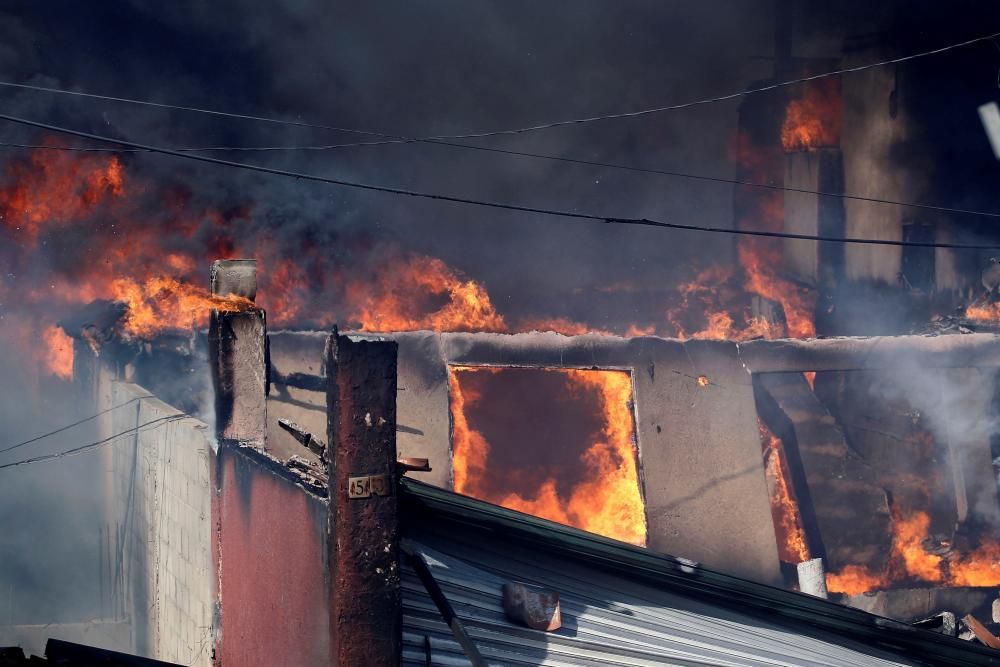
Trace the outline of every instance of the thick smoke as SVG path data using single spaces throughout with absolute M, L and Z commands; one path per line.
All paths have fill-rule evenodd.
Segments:
M 118 2 L 89 3 L 9 2 L 0 13 L 0 79 L 414 136 L 504 128 L 667 104 L 735 91 L 773 75 L 775 8 L 755 0 L 721 3 L 586 0 L 569 3 L 444 1 L 432 3 L 233 2 Z M 503 314 L 565 316 L 607 328 L 663 320 L 663 294 L 707 264 L 735 264 L 732 239 L 576 222 L 356 191 L 140 154 L 120 157 L 133 195 L 125 206 L 103 201 L 71 225 L 44 231 L 30 256 L 0 223 L 0 374 L 17 390 L 0 393 L 4 446 L 73 420 L 75 403 L 56 380 L 39 374 L 37 359 L 15 334 L 24 323 L 56 322 L 68 314 L 57 299 L 25 302 L 17 295 L 71 282 L 94 265 L 152 273 L 174 251 L 196 258 L 181 276 L 203 283 L 212 258 L 260 252 L 263 300 L 281 298 L 267 287 L 279 259 L 292 261 L 314 298 L 302 324 L 339 315 L 345 283 L 379 275 L 410 253 L 440 258 L 484 284 Z M 222 157 L 334 177 L 496 201 L 731 227 L 733 186 L 419 144 L 313 152 L 223 153 Z M 96 458 L 86 456 L 0 471 L 0 624 L 51 621 L 56 607 L 77 620 L 102 614 L 93 592 L 98 550 L 93 522 Z M 469 143 L 726 178 L 733 177 L 738 100 L 689 110 Z M 306 129 L 2 88 L 4 113 L 134 141 L 174 147 L 314 145 L 364 140 L 364 135 Z M 870 1 L 783 7 L 796 15 L 797 43 L 808 55 L 837 56 L 846 37 L 878 33 L 891 42 L 917 25 L 933 25 L 937 34 L 911 33 L 934 44 L 979 33 L 984 11 L 971 2 L 967 11 L 938 3 L 883 3 L 876 17 Z M 978 136 L 971 104 L 969 124 L 935 128 L 953 140 L 942 154 L 954 160 L 958 193 L 946 203 L 983 206 L 973 184 L 999 172 L 965 150 Z M 79 142 L 8 124 L 0 130 L 0 143 Z M 0 456 L 0 463 L 79 444 L 78 434 Z M 28 159 L 23 151 L 2 149 L 0 187 L 14 165 Z M 993 69 L 985 50 L 973 59 L 976 73 Z M 610 293 L 601 288 L 625 283 L 643 287 Z M 126 257 L 116 258 L 112 250 L 131 244 Z
M 980 474 L 976 480 L 971 478 L 973 473 L 981 473 L 983 468 L 989 466 L 989 444 L 1000 432 L 1000 419 L 993 403 L 997 370 L 993 368 L 934 369 L 909 366 L 894 369 L 883 374 L 872 387 L 871 398 L 884 404 L 904 402 L 912 407 L 914 418 L 926 424 L 943 452 L 951 451 L 953 460 L 940 462 L 942 470 L 954 465 L 966 469 L 965 482 L 975 503 L 970 509 L 978 521 L 992 524 L 1000 529 L 1000 515 L 996 501 L 996 488 L 981 488 L 977 482 L 993 478 L 987 474 Z

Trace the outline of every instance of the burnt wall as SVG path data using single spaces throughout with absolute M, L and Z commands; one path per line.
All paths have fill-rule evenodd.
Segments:
M 429 457 L 433 471 L 409 475 L 445 488 L 452 488 L 448 366 L 452 364 L 548 368 L 621 369 L 631 373 L 635 395 L 636 434 L 651 549 L 694 559 L 711 567 L 764 582 L 777 583 L 779 566 L 762 461 L 752 378 L 756 374 L 787 371 L 928 368 L 971 368 L 1000 366 L 1000 337 L 982 334 L 958 336 L 761 341 L 742 343 L 597 336 L 568 337 L 548 332 L 516 335 L 413 332 L 387 335 L 399 344 L 397 444 L 400 456 Z M 318 434 L 325 433 L 324 394 L 308 384 L 324 381 L 323 350 L 326 332 L 277 332 L 270 334 L 271 388 L 268 398 L 270 450 L 279 457 L 309 453 L 275 425 L 279 417 L 291 418 Z M 704 387 L 698 381 L 699 375 L 708 378 Z M 984 449 L 976 461 L 988 456 Z
M 508 335 L 416 332 L 390 335 L 399 345 L 397 448 L 400 456 L 429 457 L 433 471 L 408 474 L 445 488 L 452 488 L 448 365 L 476 365 L 627 370 L 632 376 L 635 395 L 636 432 L 650 549 L 690 558 L 714 568 L 768 583 L 779 582 L 779 568 L 757 428 L 751 377 L 740 360 L 739 349 L 734 343 L 592 336 L 568 337 L 550 333 Z M 302 424 L 321 420 L 322 393 L 291 387 L 282 390 L 281 380 L 320 371 L 325 334 L 290 332 L 271 333 L 272 386 L 268 406 L 270 423 L 284 416 Z M 305 453 L 287 434 L 276 434 L 275 453 Z M 697 381 L 702 374 L 709 379 L 704 387 Z M 269 422 L 269 448 L 273 428 Z

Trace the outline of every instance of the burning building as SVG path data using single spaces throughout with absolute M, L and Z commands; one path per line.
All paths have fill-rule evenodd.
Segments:
M 953 638 L 957 625 L 924 632 L 830 601 L 789 591 L 783 563 L 821 556 L 831 568 L 827 586 L 837 596 L 864 562 L 874 595 L 842 600 L 907 620 L 949 606 L 987 643 L 993 635 L 973 619 L 996 599 L 997 584 L 983 532 L 925 545 L 937 532 L 918 510 L 899 517 L 895 497 L 909 487 L 873 476 L 872 460 L 834 452 L 836 421 L 815 407 L 826 379 L 861 374 L 861 383 L 905 369 L 988 369 L 1000 365 L 1000 339 L 990 334 L 732 342 L 596 335 L 405 332 L 386 334 L 269 330 L 258 306 L 253 262 L 217 262 L 209 297 L 224 308 L 212 311 L 199 356 L 212 370 L 214 428 L 178 411 L 130 381 L 141 366 L 106 344 L 95 356 L 86 326 L 75 337 L 74 387 L 99 416 L 94 441 L 107 465 L 101 487 L 113 539 L 107 575 L 108 616 L 89 641 L 184 664 L 237 663 L 353 664 L 362 657 L 380 664 L 442 664 L 448 661 L 581 664 L 723 660 L 738 655 L 750 664 L 823 660 L 836 664 L 993 664 L 993 650 Z M 981 517 L 997 496 L 973 464 L 948 478 L 956 509 Z M 956 440 L 944 444 L 970 457 L 986 443 Z M 36 630 L 16 626 L 13 637 L 29 645 Z M 919 593 L 895 585 L 920 579 L 931 585 Z M 815 371 L 815 394 L 801 369 Z M 940 574 L 913 560 L 919 552 Z M 51 626 L 48 633 L 81 631 Z
M 738 236 L 652 280 L 617 269 L 635 260 L 609 249 L 594 261 L 611 268 L 590 282 L 552 274 L 547 296 L 511 294 L 461 262 L 371 233 L 292 225 L 287 211 L 264 211 L 244 193 L 217 196 L 175 177 L 152 178 L 133 154 L 67 152 L 55 136 L 7 161 L 0 184 L 0 257 L 7 268 L 0 284 L 0 335 L 23 358 L 26 424 L 71 403 L 85 425 L 50 456 L 93 441 L 97 527 L 97 611 L 73 613 L 101 622 L 62 625 L 69 636 L 186 663 L 278 661 L 319 664 L 390 636 L 408 661 L 430 663 L 469 658 L 469 642 L 491 660 L 608 660 L 595 646 L 614 634 L 614 661 L 723 660 L 732 645 L 692 649 L 693 636 L 739 625 L 736 643 L 753 644 L 753 614 L 778 609 L 766 641 L 794 643 L 815 660 L 830 642 L 848 659 L 972 664 L 996 659 L 978 648 L 919 633 L 862 613 L 940 625 L 945 634 L 989 635 L 943 620 L 949 614 L 999 622 L 1000 514 L 997 498 L 998 310 L 994 295 L 982 293 L 986 253 L 931 245 L 992 243 L 997 233 L 940 192 L 915 148 L 940 139 L 926 106 L 934 68 L 886 66 L 744 96 L 732 120 L 731 226 L 780 237 Z M 777 20 L 772 69 L 750 89 L 911 53 L 907 39 L 876 35 L 794 44 L 795 11 L 779 2 L 791 18 Z M 562 593 L 564 633 L 523 627 L 500 613 L 504 585 L 517 580 Z M 799 566 L 822 558 L 821 587 L 840 607 L 794 594 L 806 578 Z M 351 591 L 399 616 L 399 627 L 379 626 L 343 601 Z M 398 356 L 344 362 L 349 383 L 332 348 L 389 344 Z M 43 616 L 10 614 L 9 633 L 20 641 L 36 641 Z M 211 288 L 203 286 L 204 263 L 218 257 L 254 257 L 261 282 L 249 261 L 218 264 Z M 787 235 L 903 242 L 894 246 L 804 240 Z M 0 462 L 0 469 L 49 460 L 44 453 Z M 269 604 L 278 598 L 290 626 L 275 625 Z M 706 595 L 712 624 L 694 620 Z M 21 441 L 1 454 L 28 454 Z M 660 638 L 640 641 L 639 625 Z M 351 336 L 331 337 L 335 323 Z

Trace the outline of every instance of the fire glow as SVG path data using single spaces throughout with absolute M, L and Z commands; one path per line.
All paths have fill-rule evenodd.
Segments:
M 17 297 L 24 308 L 51 307 L 62 314 L 99 298 L 126 303 L 123 333 L 147 339 L 166 329 L 186 329 L 203 326 L 211 309 L 242 309 L 249 304 L 218 300 L 201 287 L 203 267 L 214 259 L 238 256 L 256 257 L 260 265 L 262 307 L 269 310 L 269 320 L 279 326 L 295 325 L 314 313 L 310 324 L 325 326 L 335 321 L 367 331 L 404 331 L 409 330 L 515 332 L 545 329 L 571 335 L 590 333 L 735 340 L 813 335 L 808 301 L 798 297 L 796 286 L 779 280 L 774 270 L 778 260 L 749 246 L 739 248 L 740 268 L 714 266 L 700 270 L 692 281 L 681 284 L 663 307 L 661 321 L 625 322 L 611 330 L 562 316 L 500 313 L 486 286 L 436 258 L 396 250 L 366 273 L 324 265 L 319 249 L 309 246 L 296 249 L 307 262 L 291 261 L 271 236 L 242 235 L 238 244 L 228 229 L 248 222 L 251 204 L 217 211 L 166 185 L 159 189 L 130 174 L 129 162 L 114 156 L 36 150 L 7 163 L 0 193 L 0 231 L 10 240 L 9 275 L 30 275 L 34 254 L 59 245 L 97 261 L 72 261 L 44 279 L 49 289 L 21 287 L 10 291 L 8 302 Z M 780 302 L 788 327 L 751 313 L 747 301 L 753 294 Z M 155 222 L 144 212 L 152 199 L 160 201 Z M 639 291 L 634 285 L 623 283 L 615 288 Z
M 454 366 L 450 374 L 451 408 L 453 424 L 453 466 L 455 490 L 499 505 L 637 545 L 646 544 L 646 526 L 639 482 L 634 422 L 631 410 L 632 384 L 628 372 L 601 370 L 496 368 Z M 581 411 L 598 405 L 601 414 L 582 412 L 579 418 L 559 412 L 546 413 L 538 422 L 560 438 L 549 440 L 548 452 L 529 451 L 528 438 L 538 437 L 538 430 L 521 423 L 522 417 L 505 403 L 500 415 L 488 412 L 496 397 L 484 398 L 484 392 L 503 391 L 503 381 L 517 382 L 510 387 L 538 386 L 542 382 L 567 403 L 581 402 Z M 583 434 L 578 425 L 586 419 L 596 419 L 596 427 L 589 430 L 590 442 L 572 442 L 567 433 Z M 537 395 L 525 398 L 538 407 L 545 392 L 539 390 Z
M 929 583 L 934 585 L 991 587 L 1000 585 L 1000 542 L 987 540 L 968 553 L 950 550 L 946 556 L 928 552 L 924 545 L 931 543 L 931 518 L 927 512 L 919 510 L 904 510 L 900 500 L 892 508 L 892 551 L 887 567 L 881 572 L 859 564 L 845 566 L 840 570 L 826 575 L 829 592 L 856 595 L 875 590 L 884 590 L 908 581 Z M 793 493 L 782 441 L 770 431 L 762 421 L 758 421 L 764 453 L 765 467 L 780 560 L 792 565 L 811 558 L 798 504 Z
M 841 128 L 842 106 L 839 80 L 834 77 L 812 81 L 803 85 L 801 97 L 791 100 L 787 106 L 781 134 L 783 148 L 787 151 L 815 150 L 822 147 L 836 146 L 839 142 Z
M 782 440 L 772 433 L 759 418 L 758 423 L 762 444 L 766 476 L 771 504 L 771 509 L 780 559 L 786 563 L 795 564 L 811 559 L 810 553 L 797 501 L 792 490 L 786 456 Z
M 43 339 L 49 353 L 43 360 L 45 368 L 53 376 L 66 380 L 72 379 L 73 375 L 74 350 L 73 341 L 62 329 L 56 326 L 50 326 L 43 329 Z
M 916 511 L 904 516 L 902 512 L 894 509 L 892 516 L 893 550 L 889 565 L 884 572 L 876 572 L 862 566 L 849 566 L 841 572 L 827 574 L 827 583 L 829 591 L 855 595 L 869 591 L 889 588 L 894 584 L 906 580 L 930 583 L 934 585 L 992 587 L 1000 585 L 1000 542 L 987 541 L 968 553 L 951 552 L 945 556 L 927 552 L 924 546 L 929 541 L 930 517 L 926 512 Z

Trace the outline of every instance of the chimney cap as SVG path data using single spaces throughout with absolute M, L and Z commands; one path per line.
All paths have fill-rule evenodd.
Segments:
M 212 263 L 211 272 L 211 287 L 213 295 L 222 296 L 228 296 L 232 295 L 244 297 L 251 300 L 255 300 L 257 287 L 256 280 L 256 259 L 230 259 L 228 260 L 217 260 Z

